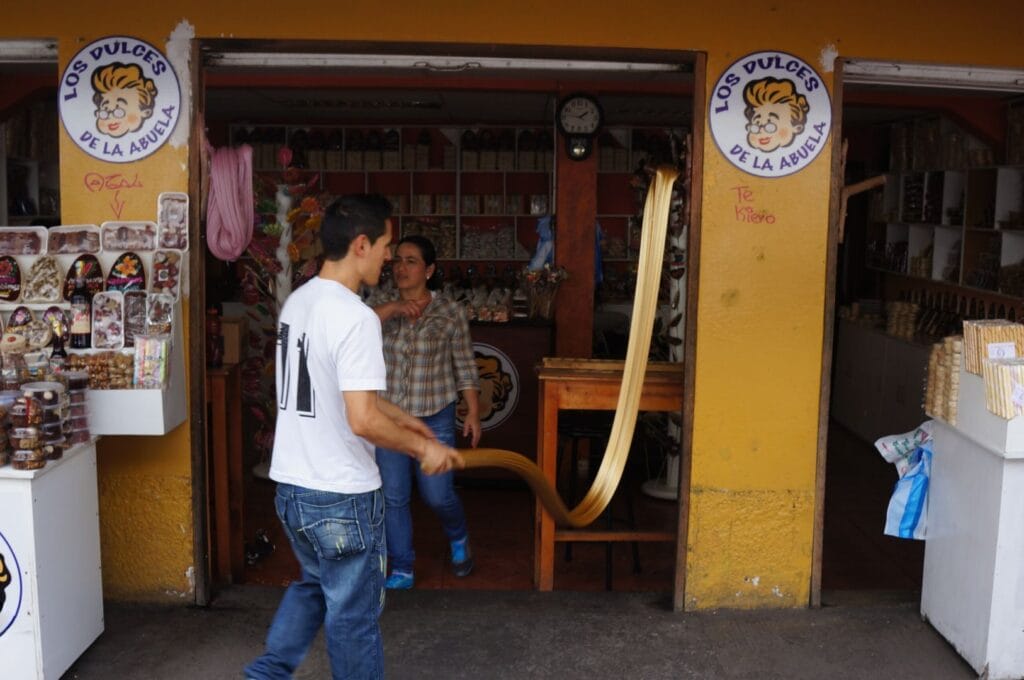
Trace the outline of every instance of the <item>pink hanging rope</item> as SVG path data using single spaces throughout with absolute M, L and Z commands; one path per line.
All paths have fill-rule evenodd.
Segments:
M 207 211 L 207 245 L 215 257 L 224 261 L 233 261 L 242 255 L 252 239 L 254 223 L 254 208 L 252 174 L 252 148 L 246 144 L 236 148 L 209 149 L 211 156 L 210 184 Z

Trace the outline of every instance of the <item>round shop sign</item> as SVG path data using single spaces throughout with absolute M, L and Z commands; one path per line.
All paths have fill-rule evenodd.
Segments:
M 132 37 L 112 36 L 97 40 L 80 50 L 70 61 L 61 78 L 58 102 L 62 121 L 66 131 L 78 147 L 94 158 L 115 163 L 130 163 L 149 156 L 165 143 L 175 128 L 180 115 L 181 95 L 177 76 L 166 56 L 147 42 Z
M 752 175 L 771 178 L 787 176 L 803 169 L 818 156 L 828 138 L 831 127 L 831 105 L 829 95 L 823 81 L 815 69 L 798 57 L 779 51 L 764 51 L 745 56 L 733 63 L 718 80 L 710 97 L 709 116 L 711 130 L 719 150 L 736 167 Z
M 23 586 L 20 565 L 9 542 L 4 535 L 0 532 L 0 637 L 2 637 L 13 624 L 19 613 L 23 595 Z
M 515 412 L 520 392 L 520 380 L 514 363 L 504 352 L 489 344 L 474 341 L 473 348 L 479 374 L 480 389 L 479 398 L 479 412 L 482 430 L 486 431 L 496 428 Z M 458 404 L 456 409 L 457 431 L 461 431 L 466 408 L 460 392 Z

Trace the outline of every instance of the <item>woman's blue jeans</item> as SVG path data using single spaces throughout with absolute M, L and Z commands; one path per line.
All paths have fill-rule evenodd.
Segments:
M 462 504 L 454 488 L 454 474 L 450 472 L 433 476 L 424 474 L 416 460 L 405 454 L 390 450 L 378 448 L 375 453 L 381 474 L 386 507 L 385 518 L 388 560 L 392 571 L 412 573 L 415 556 L 413 545 L 413 531 L 410 507 L 412 484 L 414 476 L 421 499 L 438 515 L 448 541 L 462 540 L 467 536 L 466 520 Z M 453 403 L 434 415 L 421 418 L 435 434 L 439 441 L 450 446 L 455 445 L 455 404 Z
M 378 619 L 384 607 L 385 558 L 384 505 L 382 490 L 361 494 L 342 494 L 279 484 L 275 500 L 275 507 L 301 568 L 301 577 L 287 589 L 271 624 L 266 641 L 266 652 L 245 668 L 246 678 L 265 680 L 291 678 L 321 626 L 325 628 L 326 645 L 334 679 L 383 679 L 383 648 Z

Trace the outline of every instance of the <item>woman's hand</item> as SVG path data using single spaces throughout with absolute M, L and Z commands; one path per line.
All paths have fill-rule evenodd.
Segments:
M 471 437 L 471 447 L 476 448 L 481 437 L 481 424 L 479 414 L 468 414 L 464 419 L 462 431 L 463 437 Z

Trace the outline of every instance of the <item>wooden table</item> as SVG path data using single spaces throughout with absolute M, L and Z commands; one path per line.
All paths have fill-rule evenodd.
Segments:
M 616 408 L 621 385 L 624 363 L 620 361 L 554 358 L 545 358 L 538 371 L 540 385 L 538 408 L 538 464 L 550 484 L 554 487 L 557 479 L 558 427 L 558 410 L 612 410 Z M 555 542 L 584 541 L 597 542 L 620 541 L 644 541 L 675 542 L 676 531 L 632 531 L 556 530 L 553 519 L 538 501 L 535 517 L 535 564 L 534 583 L 536 590 L 547 591 L 553 590 L 554 554 Z M 683 403 L 683 365 L 678 363 L 650 362 L 647 367 L 639 407 L 643 411 L 681 412 Z
M 244 507 L 241 408 L 241 372 L 238 363 L 217 368 L 206 368 L 206 398 L 209 417 L 208 444 L 211 541 L 211 556 L 213 580 L 218 583 L 238 583 L 242 580 L 245 560 L 243 514 Z

